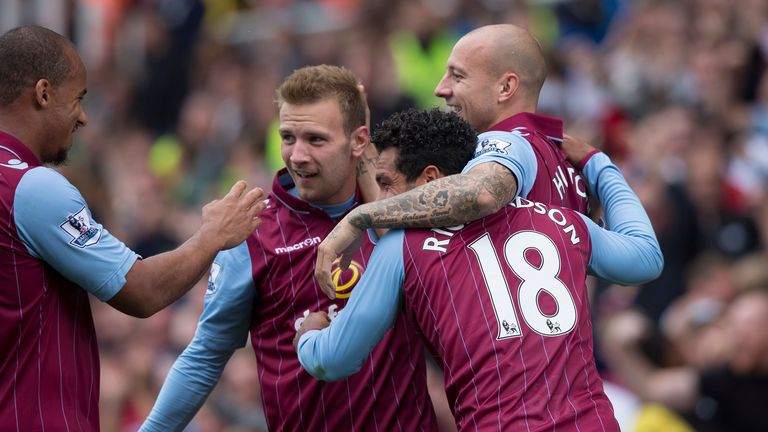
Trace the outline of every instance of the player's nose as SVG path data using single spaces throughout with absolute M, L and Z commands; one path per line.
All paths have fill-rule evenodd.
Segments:
M 442 98 L 446 98 L 450 96 L 451 91 L 449 86 L 447 82 L 448 78 L 448 74 L 446 72 L 443 76 L 437 85 L 434 91 L 435 96 Z
M 302 140 L 298 140 L 293 147 L 290 157 L 290 161 L 295 164 L 299 164 L 308 162 L 311 160 L 310 149 L 310 145 Z

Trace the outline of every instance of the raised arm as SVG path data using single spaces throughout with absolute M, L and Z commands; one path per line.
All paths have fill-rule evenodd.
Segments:
M 110 305 L 127 314 L 139 317 L 148 317 L 172 303 L 186 293 L 209 269 L 214 258 L 219 251 L 231 248 L 243 242 L 259 225 L 260 221 L 256 216 L 264 207 L 263 202 L 257 202 L 263 195 L 262 189 L 256 188 L 243 195 L 246 187 L 245 182 L 237 182 L 227 195 L 204 206 L 202 226 L 194 235 L 177 249 L 141 260 L 137 260 L 126 275 L 126 284 L 117 294 L 108 301 Z
M 333 261 L 341 254 L 341 267 L 345 268 L 358 248 L 362 233 L 368 228 L 403 228 L 453 226 L 481 218 L 500 209 L 515 196 L 518 186 L 515 175 L 504 165 L 494 162 L 486 162 L 475 166 L 467 172 L 441 178 L 396 196 L 383 200 L 376 201 L 359 206 L 342 219 L 319 246 L 315 275 L 323 291 L 331 298 L 335 298 L 335 290 L 331 278 L 330 271 Z
M 370 133 L 371 129 L 370 120 L 370 110 L 367 101 L 367 96 L 364 85 L 359 84 L 358 89 L 366 107 L 366 124 L 369 135 L 368 144 L 357 162 L 357 182 L 361 192 L 362 198 L 364 203 L 372 202 L 378 199 L 379 188 L 376 179 L 376 166 L 378 158 L 378 152 L 375 145 L 370 140 Z
M 257 214 L 265 207 L 259 200 L 263 193 L 258 187 L 246 193 L 246 182 L 237 182 L 226 196 L 203 207 L 203 219 L 201 227 L 190 239 L 177 249 L 142 260 L 93 218 L 85 200 L 77 189 L 56 171 L 39 166 L 25 174 L 16 191 L 14 216 L 19 233 L 30 254 L 43 260 L 66 278 L 122 312 L 139 317 L 147 317 L 171 303 L 192 288 L 210 266 L 217 252 L 234 246 L 244 241 L 260 224 Z
M 580 168 L 593 194 L 603 207 L 605 214 L 606 229 L 601 229 L 587 217 L 582 215 L 589 230 L 592 243 L 592 251 L 589 263 L 589 269 L 592 274 L 612 282 L 627 285 L 641 284 L 657 278 L 663 269 L 663 257 L 651 223 L 638 198 L 626 181 L 619 169 L 607 156 L 587 144 L 567 139 L 563 147 L 570 161 Z

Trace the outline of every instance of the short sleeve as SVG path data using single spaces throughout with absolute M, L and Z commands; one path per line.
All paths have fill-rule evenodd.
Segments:
M 246 241 L 234 248 L 220 252 L 215 259 L 210 272 L 209 279 L 204 301 L 204 307 L 198 326 L 197 335 L 206 341 L 205 345 L 213 344 L 219 349 L 236 349 L 244 346 L 247 340 L 255 292 L 250 255 Z
M 109 301 L 126 283 L 125 276 L 138 258 L 136 254 L 94 220 L 84 199 L 78 190 L 56 171 L 42 166 L 27 172 L 22 178 L 15 192 L 14 205 L 14 218 L 18 233 L 31 255 L 43 260 L 65 277 L 88 291 L 102 301 Z
M 524 198 L 528 195 L 535 181 L 538 166 L 535 154 L 529 142 L 516 132 L 491 131 L 479 135 L 474 157 L 465 167 L 462 172 L 466 173 L 479 164 L 490 162 L 496 162 L 508 168 L 516 178 L 518 185 L 517 196 Z

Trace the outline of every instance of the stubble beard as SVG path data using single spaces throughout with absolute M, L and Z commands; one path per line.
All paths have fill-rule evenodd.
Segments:
M 57 152 L 55 154 L 43 156 L 41 162 L 55 166 L 59 166 L 64 165 L 67 161 L 70 147 L 64 148 L 66 149 L 61 149 Z

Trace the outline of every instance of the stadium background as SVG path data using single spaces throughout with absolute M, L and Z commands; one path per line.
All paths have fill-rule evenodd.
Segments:
M 601 147 L 618 161 L 649 212 L 666 257 L 663 277 L 639 290 L 593 283 L 596 329 L 610 328 L 629 306 L 640 307 L 657 329 L 644 345 L 660 366 L 684 365 L 701 368 L 708 347 L 739 336 L 718 334 L 719 316 L 737 292 L 751 288 L 768 289 L 768 267 L 765 255 L 768 233 L 768 2 L 759 0 L 335 0 L 0 0 L 0 32 L 28 22 L 44 25 L 73 38 L 88 67 L 87 127 L 78 132 L 70 163 L 60 170 L 84 193 L 97 220 L 144 257 L 174 247 L 197 227 L 200 206 L 223 192 L 237 177 L 268 189 L 273 172 L 281 165 L 275 132 L 274 90 L 284 76 L 300 66 L 323 63 L 342 64 L 352 69 L 367 87 L 374 125 L 390 113 L 411 106 L 429 107 L 442 104 L 432 93 L 454 41 L 471 28 L 488 23 L 515 23 L 531 29 L 544 46 L 551 70 L 541 96 L 540 111 L 564 118 L 567 132 Z M 94 300 L 94 312 L 102 359 L 101 410 L 103 431 L 135 431 L 151 407 L 170 365 L 193 335 L 205 287 L 203 280 L 187 297 L 147 320 L 134 320 Z M 187 430 L 191 431 L 264 431 L 255 361 L 251 349 L 242 349 L 231 359 L 216 390 Z M 624 430 L 687 430 L 666 412 L 650 416 L 664 427 L 645 429 L 635 424 L 644 405 L 619 386 L 614 402 Z M 611 382 L 611 366 L 601 361 L 606 378 Z M 766 327 L 753 329 L 768 339 Z

